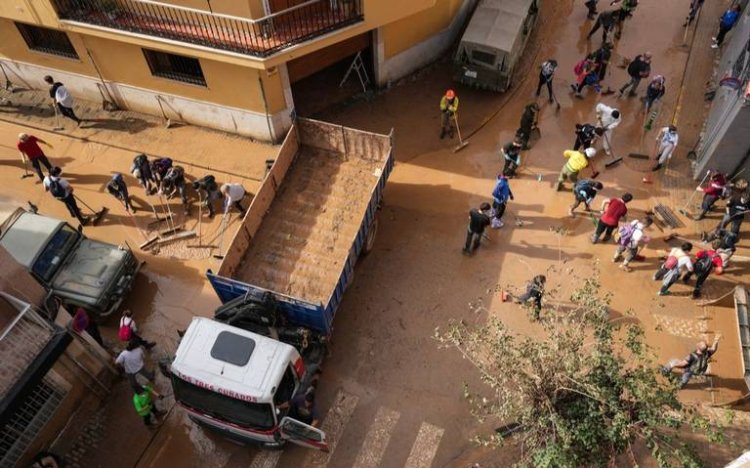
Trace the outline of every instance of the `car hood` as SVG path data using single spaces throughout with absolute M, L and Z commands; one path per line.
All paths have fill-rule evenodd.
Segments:
M 121 250 L 115 246 L 87 239 L 83 239 L 57 274 L 52 283 L 53 289 L 93 298 L 99 298 L 118 273 L 128 254 L 128 250 Z

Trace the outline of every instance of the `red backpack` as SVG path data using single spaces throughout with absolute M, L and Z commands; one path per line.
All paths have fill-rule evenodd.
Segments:
M 126 323 L 127 317 L 123 317 L 120 322 L 120 326 L 118 332 L 118 336 L 121 341 L 126 342 L 130 341 L 133 334 L 131 326 L 132 322 L 132 318 Z
M 583 58 L 582 60 L 577 63 L 574 67 L 574 73 L 577 75 L 581 75 L 585 70 L 586 64 L 588 60 L 587 58 Z

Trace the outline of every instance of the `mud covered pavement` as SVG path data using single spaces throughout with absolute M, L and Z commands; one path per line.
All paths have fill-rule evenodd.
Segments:
M 518 333 L 535 334 L 541 331 L 518 306 L 498 300 L 499 287 L 518 292 L 533 275 L 546 272 L 549 283 L 559 290 L 551 300 L 564 306 L 577 278 L 592 274 L 597 258 L 603 287 L 614 294 L 612 318 L 641 322 L 661 361 L 687 354 L 703 334 L 733 336 L 733 309 L 721 306 L 699 307 L 689 298 L 690 288 L 675 284 L 672 297 L 657 298 L 658 283 L 651 280 L 659 252 L 670 248 L 657 228 L 649 230 L 653 239 L 630 274 L 610 263 L 615 244 L 590 245 L 593 224 L 587 215 L 567 216 L 571 192 L 554 192 L 554 184 L 563 162 L 562 151 L 572 147 L 575 123 L 594 122 L 594 106 L 600 100 L 621 110 L 623 118 L 612 143 L 616 155 L 651 152 L 656 131 L 643 132 L 643 106 L 637 98 L 621 99 L 589 93 L 582 101 L 568 93 L 575 63 L 599 45 L 599 34 L 589 43 L 584 39 L 590 28 L 582 2 L 545 2 L 540 23 L 530 42 L 512 90 L 502 95 L 465 89 L 452 83 L 449 63 L 439 63 L 372 100 L 331 111 L 317 117 L 356 128 L 385 133 L 395 128 L 397 165 L 388 183 L 374 251 L 360 260 L 355 277 L 337 314 L 331 355 L 326 362 L 317 398 L 333 451 L 328 455 L 291 447 L 272 452 L 232 444 L 191 424 L 182 411 L 174 408 L 158 431 L 148 432 L 132 410 L 126 385 L 122 384 L 113 392 L 101 441 L 83 456 L 84 466 L 194 466 L 199 467 L 350 466 L 467 466 L 478 460 L 485 466 L 505 466 L 515 461 L 513 451 L 491 454 L 476 451 L 468 439 L 479 431 L 462 398 L 463 382 L 479 386 L 477 375 L 455 352 L 440 351 L 431 335 L 453 317 L 481 325 L 493 313 Z M 666 75 L 667 92 L 654 129 L 674 122 L 680 131 L 680 145 L 665 172 L 653 174 L 628 161 L 605 171 L 603 151 L 595 160 L 605 189 L 597 201 L 629 191 L 636 197 L 630 206 L 630 219 L 641 218 L 658 202 L 681 208 L 695 188 L 685 156 L 698 136 L 706 106 L 701 97 L 715 57 L 709 42 L 721 5 L 705 4 L 692 49 L 682 47 L 685 0 L 642 2 L 616 46 L 605 83 L 616 89 L 627 81 L 625 70 L 616 66 L 621 60 L 649 50 L 653 54 L 652 73 Z M 173 352 L 177 329 L 185 326 L 193 314 L 210 316 L 218 302 L 204 278 L 205 269 L 219 266 L 209 258 L 139 255 L 148 262 L 129 302 L 146 336 L 159 340 L 158 355 Z M 554 57 L 560 63 L 554 83 L 561 111 L 541 100 L 541 141 L 524 153 L 520 176 L 510 182 L 515 196 L 504 217 L 507 226 L 492 232 L 472 259 L 461 255 L 468 209 L 490 199 L 494 179 L 502 164 L 498 146 L 512 140 L 523 107 L 533 100 L 539 62 Z M 126 172 L 132 152 L 106 146 L 106 131 L 99 144 L 41 133 L 57 147 L 51 154 L 87 201 L 112 207 L 103 226 L 85 229 L 93 238 L 139 243 L 139 234 L 126 215 L 102 189 L 114 166 Z M 170 130 L 152 129 L 157 135 L 182 135 L 183 141 L 160 139 L 159 153 L 184 161 L 224 155 L 212 168 L 227 164 L 225 177 L 257 177 L 267 150 L 207 144 L 188 127 Z M 686 400 L 721 403 L 739 399 L 743 391 L 736 343 L 724 339 L 713 366 L 715 392 L 702 383 L 691 384 L 681 394 Z M 17 180 L 20 170 L 12 143 L 23 126 L 2 124 L 3 157 L 3 195 L 40 204 L 41 211 L 67 219 L 63 206 L 47 195 L 31 179 Z M 455 88 L 461 100 L 460 123 L 471 144 L 459 153 L 452 152 L 458 140 L 439 140 L 438 100 L 447 87 Z M 703 292 L 707 299 L 719 297 L 746 278 L 746 264 L 736 261 L 723 277 L 710 277 Z M 736 455 L 737 449 L 705 445 L 705 455 L 718 467 Z M 695 240 L 699 231 L 719 220 L 714 214 L 704 227 L 686 219 L 679 234 Z M 188 140 L 192 147 L 209 148 L 204 155 L 174 155 Z M 137 148 L 146 138 L 118 136 L 126 148 Z M 205 228 L 209 239 L 216 240 L 217 220 Z M 201 176 L 196 164 L 187 174 Z M 257 171 L 244 171 L 245 160 L 252 166 Z M 132 187 L 131 192 L 142 198 L 143 191 Z M 114 341 L 114 322 L 107 331 Z M 146 213 L 135 219 L 146 223 Z M 654 183 L 642 183 L 646 174 Z

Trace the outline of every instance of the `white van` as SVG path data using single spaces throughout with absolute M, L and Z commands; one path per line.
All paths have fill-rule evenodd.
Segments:
M 267 448 L 280 448 L 286 441 L 328 452 L 325 433 L 314 427 L 286 416 L 288 409 L 278 409 L 279 405 L 289 401 L 300 389 L 306 370 L 301 356 L 294 347 L 276 340 L 206 318 L 196 318 L 191 323 L 181 341 L 171 366 L 171 377 L 176 403 L 187 411 L 191 420 L 235 440 L 258 443 Z

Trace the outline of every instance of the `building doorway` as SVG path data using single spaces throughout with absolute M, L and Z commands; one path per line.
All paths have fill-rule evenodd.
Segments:
M 364 92 L 363 87 L 356 72 L 352 72 L 343 86 L 339 86 L 358 53 L 360 53 L 364 71 L 370 80 L 368 90 L 372 90 L 374 83 L 372 45 L 372 34 L 368 32 L 351 38 L 302 57 L 293 60 L 287 63 L 294 101 L 297 114 L 306 117 L 313 117 L 330 107 Z

